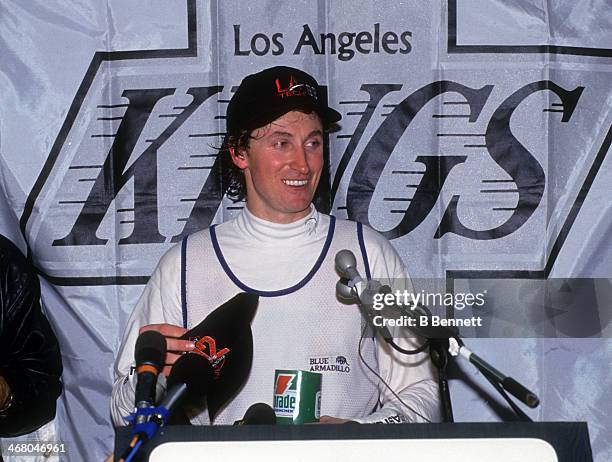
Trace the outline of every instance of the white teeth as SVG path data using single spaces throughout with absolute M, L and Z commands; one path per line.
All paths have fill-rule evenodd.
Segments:
M 290 186 L 302 186 L 306 184 L 307 182 L 307 180 L 283 180 L 284 183 Z

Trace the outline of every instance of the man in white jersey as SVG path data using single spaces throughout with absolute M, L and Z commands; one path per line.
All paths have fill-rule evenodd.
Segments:
M 111 412 L 115 425 L 126 425 L 125 418 L 134 408 L 135 376 L 131 375 L 136 338 L 145 330 L 156 330 L 166 336 L 168 348 L 165 366 L 158 382 L 158 393 L 162 393 L 173 364 L 180 355 L 195 348 L 191 342 L 179 339 L 188 329 L 198 324 L 213 310 L 239 292 L 259 294 L 259 305 L 252 323 L 254 350 L 251 372 L 245 385 L 217 415 L 213 423 L 230 424 L 242 417 L 249 406 L 257 402 L 271 402 L 275 369 L 313 370 L 322 373 L 321 423 L 439 421 L 438 389 L 433 369 L 426 352 L 410 356 L 400 355 L 379 338 L 362 337 L 363 321 L 357 306 L 340 302 L 336 296 L 335 286 L 338 279 L 334 266 L 334 255 L 345 247 L 358 256 L 357 268 L 362 274 L 375 279 L 408 281 L 402 261 L 388 241 L 370 228 L 318 212 L 312 203 L 324 164 L 323 146 L 324 134 L 342 116 L 327 105 L 314 78 L 300 70 L 286 67 L 274 67 L 246 77 L 232 98 L 227 111 L 227 135 L 219 154 L 225 162 L 227 195 L 236 200 L 246 199 L 246 207 L 237 218 L 191 235 L 165 254 L 149 281 L 131 316 L 116 363 Z M 207 412 L 190 415 L 193 424 L 210 424 Z M 414 348 L 419 342 L 415 339 L 397 339 L 403 348 Z

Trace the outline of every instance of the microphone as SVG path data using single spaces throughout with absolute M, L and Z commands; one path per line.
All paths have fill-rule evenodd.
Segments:
M 195 401 L 209 393 L 214 382 L 214 373 L 211 364 L 207 359 L 200 355 L 191 353 L 187 353 L 180 357 L 173 366 L 167 381 L 167 392 L 160 402 L 158 406 L 164 414 L 155 414 L 150 419 L 158 426 L 163 426 L 171 415 L 183 404 Z
M 153 406 L 155 402 L 155 394 L 157 377 L 165 362 L 166 350 L 166 341 L 164 336 L 158 332 L 154 331 L 147 331 L 140 334 L 136 342 L 135 353 L 137 380 L 135 391 L 135 406 L 137 411 L 143 409 Z M 146 416 L 136 412 L 136 423 L 142 423 L 146 421 Z
M 213 384 L 206 397 L 206 401 L 211 422 L 222 407 L 237 393 L 247 380 L 251 370 L 253 355 L 253 338 L 250 324 L 255 314 L 258 304 L 259 296 L 249 293 L 239 293 L 213 311 L 199 324 L 180 338 L 192 340 L 195 344 L 195 349 L 191 352 L 204 358 L 209 362 L 213 372 Z
M 349 286 L 350 292 L 359 297 L 365 288 L 365 282 L 361 277 L 356 268 L 356 259 L 353 253 L 347 249 L 343 249 L 338 252 L 335 257 L 335 265 L 336 269 L 344 279 L 349 282 L 343 286 Z M 337 286 L 337 290 L 342 297 L 343 298 L 349 298 L 347 293 L 344 289 Z M 344 281 L 340 281 L 341 284 Z
M 460 339 L 458 329 L 454 327 L 439 326 L 433 327 L 431 321 L 424 324 L 415 321 L 415 326 L 406 326 L 413 332 L 430 340 L 435 339 L 449 339 L 448 346 L 451 355 L 456 356 L 460 355 L 477 367 L 484 375 L 527 405 L 533 408 L 539 406 L 539 398 L 532 392 L 511 377 L 505 376 L 467 348 Z M 337 284 L 337 293 L 340 298 L 358 298 L 358 304 L 364 317 L 373 325 L 388 343 L 393 346 L 389 332 L 386 327 L 377 327 L 373 321 L 374 315 L 372 311 L 373 295 L 379 293 L 391 293 L 391 288 L 374 281 L 364 282 L 356 269 L 356 260 L 354 255 L 350 250 L 344 249 L 337 253 L 335 260 L 336 268 L 342 278 Z M 412 309 L 405 309 L 398 307 L 393 304 L 391 308 L 417 321 L 422 317 L 431 318 L 431 314 L 425 306 L 418 304 Z
M 344 249 L 338 252 L 335 257 L 335 266 L 342 278 L 336 285 L 336 289 L 338 297 L 344 299 L 352 299 L 357 298 L 357 304 L 362 315 L 366 320 L 381 336 L 389 344 L 392 340 L 392 336 L 388 328 L 384 325 L 380 326 L 374 323 L 375 314 L 372 307 L 374 302 L 374 297 L 382 288 L 381 284 L 376 281 L 365 281 L 360 275 L 356 268 L 356 258 L 350 250 Z M 348 279 L 348 284 L 343 283 Z
M 153 414 L 149 419 L 137 426 L 138 430 L 121 456 L 119 462 L 130 462 L 141 446 L 152 438 L 160 427 L 165 425 L 172 414 L 185 402 L 195 400 L 209 391 L 213 381 L 213 371 L 207 359 L 195 354 L 187 353 L 179 358 L 174 364 L 167 380 L 168 390 L 156 409 L 157 413 Z
M 336 268 L 342 277 L 336 285 L 338 297 L 345 299 L 352 299 L 357 298 L 363 315 L 374 327 L 388 343 L 392 337 L 387 327 L 374 325 L 374 317 L 381 314 L 375 314 L 372 307 L 375 295 L 392 293 L 391 288 L 375 280 L 365 282 L 361 277 L 356 268 L 356 258 L 350 250 L 344 249 L 337 253 L 335 260 Z M 421 327 L 418 323 L 413 327 L 408 325 L 408 329 L 425 338 L 444 338 L 455 337 L 459 334 L 455 328 L 443 327 Z M 429 312 L 424 306 L 419 305 L 413 309 L 404 309 L 391 304 L 386 307 L 399 313 L 414 318 L 417 322 L 420 316 L 431 317 Z
M 250 406 L 242 419 L 234 422 L 234 426 L 251 425 L 272 425 L 276 424 L 276 416 L 274 410 L 268 405 L 264 403 L 257 403 Z

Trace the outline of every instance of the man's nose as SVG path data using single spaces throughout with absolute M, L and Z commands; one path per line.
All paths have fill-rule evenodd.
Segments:
M 308 174 L 310 170 L 310 167 L 308 163 L 307 155 L 303 147 L 298 147 L 295 151 L 294 155 L 292 159 L 292 163 L 291 165 L 294 170 L 298 171 L 303 174 Z

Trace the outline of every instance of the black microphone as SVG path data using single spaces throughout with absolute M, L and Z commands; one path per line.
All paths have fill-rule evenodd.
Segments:
M 338 252 L 335 257 L 335 266 L 342 278 L 336 285 L 336 290 L 339 297 L 344 299 L 357 298 L 357 304 L 362 315 L 367 321 L 381 336 L 389 344 L 392 340 L 392 336 L 388 328 L 383 325 L 377 325 L 374 320 L 377 315 L 373 309 L 374 297 L 381 289 L 381 284 L 376 281 L 365 281 L 360 275 L 356 267 L 356 258 L 351 250 L 343 249 Z M 348 285 L 344 282 L 348 280 Z
M 163 409 L 168 415 L 156 414 L 151 419 L 157 426 L 163 426 L 171 415 L 183 404 L 188 404 L 201 398 L 209 393 L 214 382 L 214 373 L 209 361 L 201 355 L 191 353 L 187 353 L 180 357 L 174 364 L 167 380 L 167 392 L 162 399 L 157 407 Z
M 206 395 L 214 381 L 212 368 L 207 359 L 199 355 L 188 353 L 179 358 L 174 364 L 167 380 L 168 390 L 157 407 L 158 413 L 152 415 L 150 419 L 139 425 L 139 431 L 134 436 L 120 458 L 118 462 L 130 461 L 143 444 L 150 440 L 162 426 L 166 425 L 170 417 L 181 406 L 196 400 L 201 396 Z
M 202 322 L 180 337 L 192 340 L 195 344 L 195 349 L 191 352 L 203 357 L 210 362 L 213 372 L 214 382 L 206 397 L 206 401 L 211 422 L 222 407 L 237 393 L 247 380 L 251 369 L 253 354 L 253 338 L 250 324 L 256 312 L 259 297 L 255 294 L 245 293 L 239 293 L 209 314 Z
M 157 377 L 165 362 L 166 350 L 166 341 L 164 336 L 160 333 L 156 331 L 147 331 L 140 334 L 136 342 L 135 351 L 135 355 L 137 379 L 135 390 L 135 406 L 137 410 L 150 407 L 155 404 L 155 394 Z M 146 421 L 146 416 L 137 414 L 137 424 Z
M 268 405 L 264 403 L 255 403 L 249 407 L 244 416 L 243 419 L 235 421 L 234 425 L 240 426 L 245 425 L 272 425 L 276 424 L 276 416 L 274 410 Z

